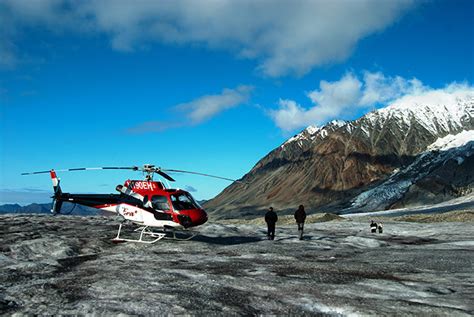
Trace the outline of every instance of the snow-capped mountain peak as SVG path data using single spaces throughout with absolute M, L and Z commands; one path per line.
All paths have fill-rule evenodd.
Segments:
M 306 129 L 290 138 L 279 147 L 282 148 L 291 143 L 297 142 L 298 146 L 302 146 L 302 141 L 314 139 L 314 134 L 315 134 L 321 129 L 315 126 L 311 125 L 306 128 Z
M 346 125 L 348 123 L 343 120 L 332 120 L 322 127 L 318 127 L 314 125 L 309 126 L 299 133 L 290 138 L 279 147 L 282 149 L 287 145 L 291 143 L 297 142 L 297 144 L 301 147 L 303 146 L 303 142 L 308 141 L 312 141 L 318 137 L 323 138 L 327 137 L 329 131 L 334 130 Z
M 361 118 L 366 120 L 373 125 L 383 126 L 388 120 L 397 120 L 401 129 L 409 129 L 414 122 L 423 127 L 431 134 L 450 133 L 464 126 L 474 115 L 474 89 L 466 89 L 451 93 L 445 90 L 436 90 L 414 96 L 408 96 L 401 98 L 384 108 L 372 112 Z

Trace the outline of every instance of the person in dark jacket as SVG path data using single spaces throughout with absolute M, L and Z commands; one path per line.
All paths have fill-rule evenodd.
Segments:
M 273 207 L 270 207 L 266 214 L 265 215 L 265 221 L 267 224 L 267 236 L 269 240 L 274 240 L 275 232 L 275 228 L 277 220 L 278 222 L 278 217 L 276 213 L 274 212 Z
M 383 227 L 382 223 L 378 223 L 378 233 L 383 233 Z
M 304 224 L 306 217 L 306 213 L 303 205 L 300 205 L 298 209 L 295 211 L 294 216 L 295 219 L 298 227 L 299 235 L 299 239 L 302 240 L 303 240 L 303 232 Z
M 377 227 L 377 223 L 376 223 L 372 220 L 370 225 L 371 233 L 376 233 L 377 229 L 378 225 Z

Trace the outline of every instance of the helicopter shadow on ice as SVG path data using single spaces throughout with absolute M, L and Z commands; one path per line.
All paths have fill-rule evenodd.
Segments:
M 252 243 L 258 242 L 264 240 L 260 237 L 244 236 L 236 236 L 218 237 L 220 236 L 215 237 L 207 236 L 201 234 L 193 238 L 193 241 L 202 242 L 210 244 L 225 245 L 234 245 Z
M 200 234 L 192 239 L 194 241 L 207 243 L 211 244 L 222 245 L 236 245 L 241 244 L 254 243 L 264 241 L 268 241 L 267 236 L 243 236 L 245 235 L 228 236 L 224 237 L 220 236 L 208 236 Z M 298 240 L 298 236 L 290 236 L 286 237 L 276 237 L 274 241 L 289 241 Z M 318 240 L 326 238 L 324 237 L 318 237 L 311 235 L 303 237 L 303 241 Z

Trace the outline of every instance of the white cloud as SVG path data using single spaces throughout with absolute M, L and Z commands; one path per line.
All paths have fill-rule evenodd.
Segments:
M 118 50 L 133 50 L 147 43 L 156 42 L 172 44 L 200 44 L 212 49 L 227 50 L 240 57 L 256 59 L 259 64 L 258 68 L 265 75 L 276 77 L 289 74 L 301 75 L 320 65 L 341 61 L 348 57 L 359 40 L 371 34 L 382 31 L 414 6 L 414 0 L 396 0 L 386 1 L 370 0 L 348 1 L 304 0 L 297 1 L 285 0 L 262 1 L 244 0 L 237 1 L 229 0 L 216 1 L 210 0 L 197 1 L 193 0 L 169 1 L 127 0 L 78 1 L 68 0 L 4 0 L 0 5 L 0 17 L 9 30 L 17 30 L 25 26 L 42 26 L 55 31 L 84 32 L 105 34 L 109 36 L 112 47 Z M 12 31 L 6 33 L 8 39 L 17 38 Z
M 161 132 L 166 130 L 183 126 L 183 124 L 181 123 L 176 122 L 156 121 L 148 121 L 137 125 L 133 127 L 128 128 L 126 131 L 128 133 L 135 134 L 150 133 L 157 132 Z
M 354 101 L 360 98 L 360 92 L 362 84 L 351 72 L 342 77 L 339 81 L 333 82 L 329 82 L 322 80 L 320 83 L 320 89 L 312 91 L 308 95 L 312 102 L 319 105 L 322 110 L 318 110 L 324 114 L 332 114 L 335 108 L 347 107 L 353 105 Z
M 419 80 L 415 78 L 407 80 L 399 76 L 393 77 L 385 77 L 382 73 L 378 72 L 376 73 L 364 72 L 363 78 L 365 86 L 362 97 L 359 101 L 359 105 L 365 105 L 369 106 L 378 103 L 390 101 L 407 94 L 418 94 L 427 89 Z
M 289 131 L 324 121 L 330 118 L 335 118 L 339 116 L 343 110 L 354 105 L 355 102 L 360 99 L 361 93 L 360 89 L 362 84 L 353 74 L 349 73 L 342 77 L 339 81 L 334 82 L 320 81 L 320 90 L 315 90 L 307 94 L 314 105 L 307 109 L 299 105 L 295 101 L 289 100 L 279 100 L 279 109 L 270 111 L 270 114 L 277 126 L 284 130 Z
M 290 131 L 303 126 L 309 125 L 306 117 L 305 116 L 307 110 L 298 105 L 295 101 L 289 100 L 283 100 L 279 99 L 279 109 L 274 111 L 270 111 L 270 114 L 276 125 L 281 129 Z
M 320 125 L 332 119 L 342 119 L 350 117 L 357 110 L 363 108 L 367 108 L 400 100 L 404 96 L 415 96 L 422 95 L 431 89 L 425 86 L 417 78 L 409 79 L 405 79 L 399 76 L 393 77 L 388 77 L 379 72 L 374 73 L 364 72 L 361 80 L 354 73 L 348 73 L 339 80 L 334 82 L 320 81 L 319 89 L 312 91 L 307 94 L 312 103 L 308 108 L 304 107 L 291 100 L 280 100 L 278 109 L 269 112 L 276 125 L 283 130 L 289 131 L 315 124 Z
M 426 88 L 401 96 L 390 103 L 395 107 L 409 107 L 413 105 L 441 105 L 449 107 L 457 104 L 457 100 L 474 99 L 474 87 L 466 83 L 460 83 L 454 82 L 440 89 L 430 89 Z M 474 107 L 471 111 L 474 117 Z
M 206 95 L 190 102 L 178 105 L 174 108 L 186 112 L 186 116 L 193 124 L 197 124 L 207 120 L 210 118 L 223 111 L 237 106 L 248 101 L 251 92 L 253 88 L 250 86 L 241 85 L 235 89 L 224 89 L 221 94 L 211 95 Z
M 240 105 L 247 102 L 253 89 L 252 86 L 241 85 L 234 89 L 224 88 L 220 94 L 202 96 L 190 102 L 177 105 L 173 107 L 174 109 L 184 113 L 184 119 L 172 121 L 149 121 L 127 129 L 127 133 L 141 133 L 158 132 L 183 126 L 196 125 L 208 120 L 221 112 Z

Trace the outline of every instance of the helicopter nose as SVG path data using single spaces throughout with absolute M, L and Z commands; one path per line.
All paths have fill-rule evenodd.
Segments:
M 208 220 L 207 213 L 202 209 L 197 209 L 199 210 L 195 210 L 195 211 L 191 217 L 192 221 L 194 226 L 196 226 L 204 224 Z
M 200 219 L 201 223 L 199 224 L 205 224 L 203 223 L 207 222 L 208 218 L 207 213 L 203 210 L 201 208 Z

